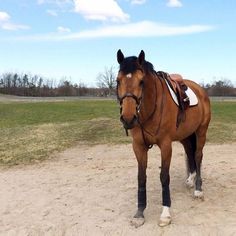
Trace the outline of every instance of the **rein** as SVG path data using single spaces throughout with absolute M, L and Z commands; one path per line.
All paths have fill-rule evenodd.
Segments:
M 162 120 L 162 115 L 164 107 L 164 101 L 165 95 L 164 86 L 161 78 L 158 77 L 159 73 L 157 72 L 155 73 L 158 78 L 159 79 L 160 79 L 161 84 L 163 93 L 162 94 L 161 104 L 160 111 L 160 118 L 156 132 L 153 134 L 144 128 L 145 123 L 151 119 L 155 113 L 157 108 L 157 89 L 156 80 L 155 83 L 155 89 L 156 93 L 155 100 L 155 105 L 153 110 L 149 117 L 142 123 L 141 123 L 138 115 L 138 123 L 141 129 L 143 139 L 145 144 L 148 149 L 151 149 L 153 146 L 153 144 L 148 144 L 144 134 L 145 132 L 151 136 L 152 137 L 158 135 L 160 128 Z

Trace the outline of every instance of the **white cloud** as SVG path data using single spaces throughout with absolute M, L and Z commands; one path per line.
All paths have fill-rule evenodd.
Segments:
M 76 33 L 69 33 L 65 35 L 54 34 L 40 35 L 26 36 L 15 38 L 17 40 L 40 41 L 60 41 L 77 40 L 85 39 L 108 38 L 135 38 L 147 37 L 145 38 L 157 37 L 170 36 L 185 35 L 210 31 L 215 29 L 215 27 L 207 25 L 199 25 L 177 26 L 164 24 L 160 24 L 155 22 L 145 21 L 134 23 L 116 25 L 110 26 L 97 28 L 97 29 L 81 31 Z
M 65 37 L 64 39 L 73 39 L 90 38 L 113 37 L 153 37 L 170 36 L 177 35 L 190 34 L 208 31 L 214 29 L 210 26 L 202 25 L 179 26 L 175 26 L 155 23 L 156 22 L 145 21 L 141 21 L 143 22 L 131 23 L 129 24 L 112 26 L 99 28 L 94 30 L 89 30 L 80 32 L 76 34 L 72 34 Z
M 170 7 L 182 7 L 182 3 L 178 0 L 168 0 L 167 6 Z
M 46 14 L 48 14 L 55 17 L 58 16 L 57 12 L 55 10 L 51 10 L 49 9 L 45 11 L 48 13 Z
M 66 27 L 59 26 L 58 28 L 57 26 L 57 32 L 62 33 L 70 33 L 71 32 L 70 28 L 66 28 Z
M 131 0 L 131 4 L 133 4 L 136 5 L 134 4 L 140 5 L 144 4 L 146 1 L 147 0 Z
M 0 22 L 8 21 L 10 18 L 9 14 L 5 12 L 0 12 Z
M 12 23 L 10 20 L 10 15 L 8 13 L 4 12 L 0 12 L 0 28 L 4 30 L 12 30 L 10 31 L 19 30 L 25 30 L 30 28 L 29 26 L 25 25 Z
M 37 2 L 39 5 L 44 4 L 55 4 L 59 6 L 61 6 L 65 4 L 71 3 L 73 1 L 71 0 L 37 0 Z
M 45 3 L 45 0 L 37 0 L 37 3 L 40 5 Z
M 17 24 L 13 24 L 13 23 L 8 22 L 4 24 L 1 24 L 0 22 L 0 27 L 5 30 L 15 31 L 16 30 L 26 30 L 30 29 L 30 27 L 26 25 Z
M 115 0 L 74 0 L 75 8 L 76 12 L 81 14 L 85 19 L 90 20 L 110 21 L 117 22 L 127 22 L 129 18 L 129 15 L 123 12 L 122 10 Z

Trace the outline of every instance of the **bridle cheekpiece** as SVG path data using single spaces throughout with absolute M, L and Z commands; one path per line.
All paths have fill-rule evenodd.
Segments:
M 120 115 L 122 111 L 122 107 L 123 101 L 125 98 L 129 98 L 129 97 L 134 99 L 136 103 L 136 110 L 137 114 L 136 114 L 138 118 L 138 114 L 140 113 L 141 103 L 142 105 L 143 89 L 143 82 L 141 86 L 142 86 L 142 92 L 140 97 L 138 97 L 132 93 L 128 92 L 124 94 L 124 95 L 120 97 L 118 93 L 118 81 L 117 84 L 117 100 L 119 101 L 120 105 Z

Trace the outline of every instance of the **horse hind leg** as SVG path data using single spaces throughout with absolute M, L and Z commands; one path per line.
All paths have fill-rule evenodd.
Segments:
M 196 144 L 196 134 L 194 133 L 182 141 L 181 142 L 184 147 L 186 155 L 186 159 L 187 173 L 188 177 L 185 182 L 187 187 L 191 188 L 194 187 L 194 183 L 196 175 L 196 164 L 195 160 Z
M 206 140 L 206 134 L 207 128 L 206 128 L 203 126 L 196 131 L 196 139 L 197 143 L 195 156 L 196 168 L 196 178 L 194 196 L 195 198 L 199 198 L 203 200 L 204 198 L 203 192 L 202 189 L 202 185 L 201 170 L 201 166 L 203 155 L 203 150 Z

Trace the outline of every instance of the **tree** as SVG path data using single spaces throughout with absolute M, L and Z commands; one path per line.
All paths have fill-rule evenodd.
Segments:
M 223 78 L 222 78 L 219 80 L 214 82 L 208 90 L 209 95 L 214 96 L 235 96 L 235 90 L 233 85 L 231 81 L 227 79 Z
M 63 78 L 65 79 L 61 81 L 61 84 L 58 89 L 59 89 L 59 94 L 65 96 L 72 96 L 73 94 L 73 86 L 69 80 L 64 80 L 67 78 Z
M 99 73 L 97 77 L 97 86 L 102 89 L 103 89 L 104 93 L 104 95 L 108 95 L 110 96 L 115 93 L 116 82 L 116 78 L 113 66 L 112 66 L 109 68 L 106 67 L 103 73 Z

